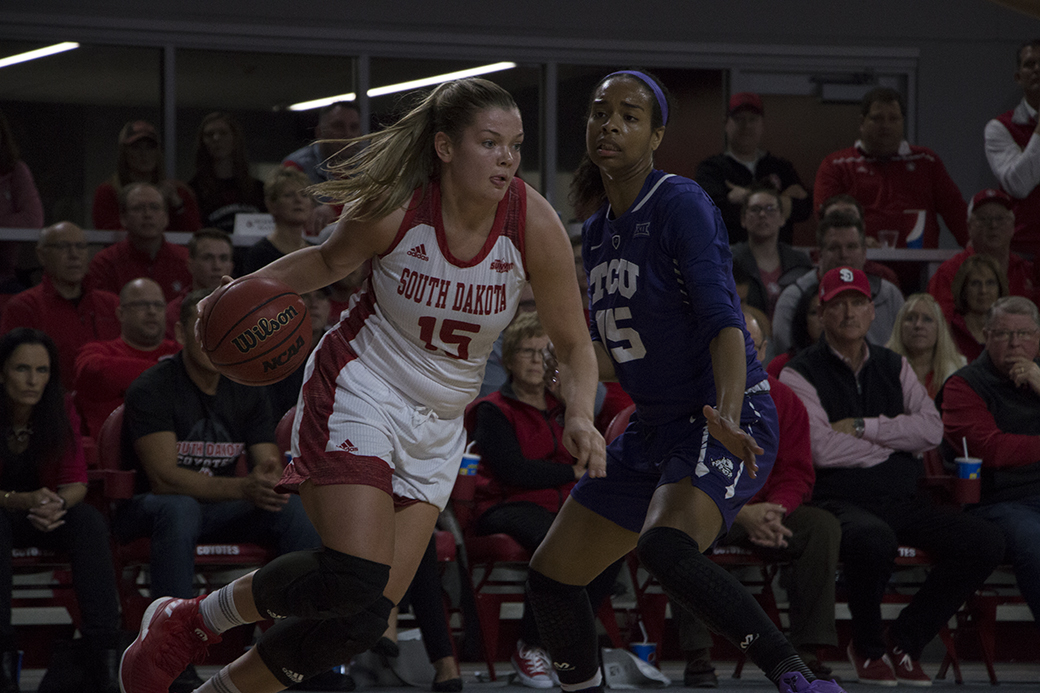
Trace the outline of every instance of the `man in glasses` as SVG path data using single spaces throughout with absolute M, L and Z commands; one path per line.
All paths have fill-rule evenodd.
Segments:
M 954 300 L 951 288 L 956 273 L 966 259 L 976 253 L 994 258 L 1003 269 L 1008 279 L 1010 295 L 1033 298 L 1035 289 L 1032 278 L 1034 269 L 1032 263 L 1011 252 L 1011 243 L 1016 227 L 1013 200 L 1006 192 L 993 189 L 984 189 L 976 194 L 969 205 L 968 230 L 971 243 L 967 248 L 940 265 L 928 283 L 928 292 L 936 299 L 949 321 L 954 311 Z
M 41 284 L 13 296 L 4 307 L 0 328 L 1 335 L 19 326 L 43 330 L 55 341 L 59 352 L 59 366 L 62 383 L 66 390 L 72 390 L 74 360 L 78 349 L 86 342 L 113 339 L 119 335 L 120 327 L 116 317 L 118 298 L 115 294 L 100 290 L 90 290 L 84 283 L 89 257 L 87 241 L 83 229 L 70 222 L 60 222 L 41 230 L 36 252 L 43 269 Z
M 166 304 L 161 288 L 153 279 L 137 278 L 122 288 L 116 315 L 121 327 L 120 335 L 115 339 L 87 343 L 80 349 L 75 362 L 74 384 L 79 408 L 90 434 L 96 437 L 109 414 L 123 402 L 127 389 L 137 377 L 164 357 L 180 350 L 180 345 L 174 340 L 164 339 Z
M 985 349 L 979 358 L 950 377 L 937 399 L 944 422 L 944 448 L 961 451 L 965 444 L 971 456 L 981 458 L 981 502 L 968 511 L 996 523 L 1004 532 L 1007 550 L 1005 559 L 1013 564 L 1019 588 L 1036 619 L 1040 612 L 1040 443 L 1040 365 L 1037 358 L 1040 351 L 1040 315 L 1034 302 L 1022 297 L 1008 296 L 997 300 L 988 313 L 985 330 Z

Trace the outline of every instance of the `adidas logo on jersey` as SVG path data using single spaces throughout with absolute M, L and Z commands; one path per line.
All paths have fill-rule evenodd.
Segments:
M 409 256 L 417 258 L 423 261 L 429 261 L 429 258 L 426 253 L 424 244 L 421 244 L 409 250 L 406 254 Z
M 354 453 L 358 452 L 358 448 L 352 444 L 349 439 L 345 439 L 338 447 L 340 449 L 349 453 Z
M 514 263 L 510 262 L 506 262 L 500 259 L 494 259 L 490 265 L 490 269 L 501 273 L 505 273 L 510 271 L 514 268 Z

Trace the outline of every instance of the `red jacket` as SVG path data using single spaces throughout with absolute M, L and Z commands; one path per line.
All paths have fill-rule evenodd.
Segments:
M 0 334 L 5 334 L 16 327 L 28 327 L 44 331 L 55 341 L 59 354 L 59 365 L 62 383 L 67 391 L 73 390 L 75 356 L 82 345 L 92 341 L 112 339 L 120 335 L 120 325 L 115 314 L 119 301 L 118 296 L 105 291 L 90 291 L 85 288 L 78 302 L 69 301 L 59 294 L 46 274 L 40 284 L 13 296 L 4 307 L 0 328 Z
M 969 247 L 941 264 L 928 282 L 928 292 L 936 299 L 948 321 L 955 312 L 952 284 L 957 272 L 966 259 L 975 254 L 974 248 Z M 1035 292 L 1033 280 L 1034 264 L 1011 252 L 1009 256 L 1008 273 L 1009 294 L 1015 296 L 1020 296 L 1034 300 Z
M 949 324 L 951 335 L 955 344 L 960 352 L 966 359 L 970 363 L 976 359 L 983 351 L 984 345 L 978 342 L 967 326 L 963 316 L 957 313 L 953 313 L 949 318 Z
M 779 424 L 779 447 L 773 467 L 765 483 L 758 493 L 750 500 L 749 504 L 768 502 L 779 504 L 785 508 L 788 515 L 801 504 L 810 499 L 815 479 L 815 472 L 813 467 L 808 414 L 802 402 L 790 387 L 769 375 L 770 394 L 776 406 Z
M 890 158 L 873 158 L 855 146 L 837 151 L 825 157 L 817 172 L 814 188 L 814 202 L 817 210 L 826 199 L 841 193 L 850 194 L 864 206 L 867 234 L 875 238 L 880 230 L 899 230 L 898 247 L 938 248 L 939 228 L 937 214 L 941 216 L 961 247 L 968 243 L 967 222 L 967 206 L 959 189 L 950 177 L 938 155 L 928 148 L 909 145 L 904 141 L 897 155 Z
M 154 260 L 146 253 L 133 247 L 128 240 L 124 239 L 98 252 L 91 260 L 85 285 L 118 294 L 126 283 L 136 278 L 147 277 L 156 281 L 162 289 L 167 303 L 192 286 L 192 278 L 188 268 L 188 251 L 185 247 L 172 244 L 164 240 Z
M 483 405 L 494 406 L 502 413 L 511 425 L 524 460 L 510 459 L 509 464 L 523 464 L 526 460 L 573 466 L 574 460 L 563 444 L 563 405 L 549 392 L 545 393 L 547 408 L 545 412 L 514 398 L 509 382 L 503 388 L 471 404 L 466 413 L 467 429 L 473 434 L 476 426 L 477 408 Z M 496 477 L 490 469 L 495 463 L 504 461 L 495 457 L 500 454 L 499 446 L 485 446 L 479 450 L 481 457 L 475 494 L 477 516 L 494 506 L 504 502 L 527 501 L 537 503 L 551 512 L 558 512 L 575 482 L 572 475 L 567 483 L 541 488 L 533 488 L 508 484 Z M 478 448 L 482 444 L 478 438 Z
M 109 414 L 122 403 L 128 388 L 139 375 L 154 365 L 163 357 L 177 352 L 182 347 L 172 340 L 165 340 L 157 347 L 150 351 L 139 350 L 126 343 L 121 337 L 111 340 L 88 343 L 82 347 L 76 357 L 74 384 L 77 395 L 77 402 L 83 415 L 89 434 L 96 437 Z

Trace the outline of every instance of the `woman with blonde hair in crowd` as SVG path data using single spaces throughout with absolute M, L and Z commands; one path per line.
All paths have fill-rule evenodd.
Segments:
M 970 363 L 982 353 L 985 340 L 983 331 L 988 310 L 997 299 L 1009 295 L 1008 281 L 1005 273 L 996 260 L 987 256 L 976 254 L 966 259 L 956 273 L 952 285 L 955 312 L 948 317 L 951 334 L 957 347 Z
M 929 293 L 917 293 L 909 296 L 897 315 L 887 347 L 906 357 L 921 383 L 933 398 L 949 376 L 966 364 L 966 360 L 954 343 L 940 306 Z

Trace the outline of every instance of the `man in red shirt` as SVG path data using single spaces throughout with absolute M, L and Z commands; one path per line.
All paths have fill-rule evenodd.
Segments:
M 0 335 L 18 327 L 28 327 L 45 331 L 55 342 L 59 352 L 59 366 L 63 387 L 72 391 L 74 358 L 79 348 L 87 342 L 115 338 L 119 333 L 119 324 L 116 318 L 117 296 L 106 291 L 92 290 L 84 286 L 88 256 L 88 247 L 83 229 L 70 222 L 60 222 L 41 230 L 36 252 L 43 269 L 43 277 L 39 285 L 15 295 L 5 305 L 0 323 Z
M 171 301 L 191 285 L 191 276 L 188 270 L 188 253 L 185 248 L 167 242 L 163 236 L 169 222 L 165 198 L 156 186 L 146 183 L 134 183 L 124 188 L 120 197 L 121 221 L 127 232 L 127 238 L 98 252 L 90 262 L 88 286 L 118 293 L 130 280 L 147 276 L 159 284 L 167 301 Z
M 922 248 L 938 248 L 939 229 L 938 216 L 942 216 L 943 220 L 960 245 L 967 244 L 966 207 L 963 197 L 936 153 L 928 148 L 910 145 L 904 138 L 904 109 L 902 96 L 896 90 L 878 86 L 863 97 L 861 109 L 860 139 L 851 147 L 837 151 L 825 157 L 817 172 L 814 188 L 814 204 L 818 210 L 824 200 L 841 193 L 847 193 L 858 199 L 865 209 L 865 227 L 874 239 L 881 230 L 895 230 L 899 232 L 897 247 Z
M 999 190 L 985 189 L 975 195 L 969 207 L 968 231 L 971 241 L 970 246 L 947 261 L 943 262 L 929 281 L 928 292 L 936 299 L 949 321 L 954 312 L 954 299 L 951 288 L 956 273 L 967 258 L 976 253 L 993 258 L 1003 269 L 1007 278 L 1010 294 L 1032 299 L 1036 291 L 1032 280 L 1034 264 L 1012 253 L 1010 249 L 1016 226 L 1013 200 L 1009 195 Z
M 998 525 L 1004 533 L 1007 551 L 1005 558 L 1013 564 L 1018 586 L 1036 621 L 1040 613 L 1040 494 L 1040 314 L 1032 302 L 1022 297 L 1003 297 L 990 310 L 985 329 L 986 347 L 979 358 L 950 377 L 937 398 L 944 422 L 944 448 L 953 448 L 958 456 L 965 445 L 972 456 L 982 459 L 981 480 L 981 502 L 969 511 Z
M 123 402 L 126 390 L 141 373 L 157 363 L 160 358 L 177 352 L 181 347 L 176 341 L 164 339 L 166 303 L 159 285 L 151 279 L 141 278 L 130 281 L 122 290 L 116 314 L 121 327 L 120 336 L 112 340 L 93 342 L 84 345 L 76 356 L 74 382 L 78 405 L 90 435 L 96 436 L 108 415 Z
M 827 510 L 802 504 L 810 499 L 815 478 L 810 440 L 809 420 L 804 404 L 789 387 L 769 375 L 770 394 L 776 405 L 781 434 L 780 444 L 774 466 L 764 486 L 739 512 L 729 533 L 719 541 L 719 545 L 733 545 L 753 549 L 768 560 L 792 561 L 793 573 L 788 592 L 791 605 L 789 638 L 808 667 L 820 678 L 833 678 L 832 671 L 818 659 L 816 651 L 823 646 L 836 647 L 838 642 L 834 616 L 835 592 L 834 576 L 837 567 L 841 533 L 839 521 Z M 717 680 L 710 657 L 711 635 L 700 621 L 673 605 L 673 614 L 679 614 L 680 643 L 687 660 L 683 683 L 688 687 L 717 687 Z M 744 315 L 748 332 L 756 347 L 759 361 L 765 357 L 765 336 L 756 318 L 745 310 Z

